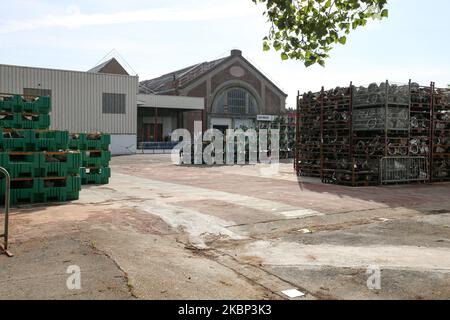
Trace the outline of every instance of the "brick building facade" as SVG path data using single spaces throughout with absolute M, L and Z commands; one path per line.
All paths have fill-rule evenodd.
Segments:
M 222 130 L 229 128 L 252 127 L 255 123 L 257 115 L 280 115 L 285 109 L 285 103 L 287 95 L 246 59 L 242 56 L 242 52 L 238 50 L 232 50 L 230 56 L 210 62 L 206 62 L 167 74 L 155 79 L 140 82 L 140 93 L 151 93 L 163 95 L 174 95 L 205 98 L 205 113 L 199 112 L 192 112 L 184 113 L 183 126 L 192 131 L 194 120 L 204 120 L 204 127 L 215 128 Z

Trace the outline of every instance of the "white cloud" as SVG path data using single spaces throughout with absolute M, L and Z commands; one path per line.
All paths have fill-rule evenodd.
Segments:
M 98 26 L 120 24 L 143 22 L 172 22 L 204 21 L 235 18 L 248 16 L 257 14 L 258 12 L 250 6 L 241 6 L 236 10 L 237 2 L 232 1 L 228 1 L 220 6 L 204 6 L 196 8 L 163 8 L 134 11 L 127 11 L 104 14 L 100 13 L 90 14 L 83 14 L 78 7 L 71 6 L 62 15 L 48 15 L 34 19 L 24 20 L 13 20 L 0 23 L 0 33 L 9 33 L 46 28 L 60 27 L 65 28 L 78 28 L 92 26 Z

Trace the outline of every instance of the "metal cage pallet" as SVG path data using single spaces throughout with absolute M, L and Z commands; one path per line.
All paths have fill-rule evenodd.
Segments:
M 450 181 L 450 89 L 442 89 L 436 88 L 434 83 L 432 83 L 431 88 L 432 129 L 431 144 L 432 181 L 437 182 L 441 182 Z
M 410 81 L 407 85 L 397 85 L 387 82 L 379 84 L 372 84 L 368 87 L 356 87 L 351 84 L 346 88 L 340 88 L 312 93 L 298 94 L 297 104 L 296 125 L 297 130 L 294 167 L 298 175 L 320 177 L 324 182 L 355 186 L 390 183 L 450 181 L 450 89 L 436 89 L 433 82 L 430 87 L 424 87 Z M 409 166 L 421 168 L 415 171 Z M 393 163 L 387 159 L 396 159 Z M 402 176 L 399 172 L 408 172 Z M 399 177 L 398 181 L 391 177 Z

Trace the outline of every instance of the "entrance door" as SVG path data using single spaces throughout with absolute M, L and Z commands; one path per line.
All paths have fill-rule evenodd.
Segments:
M 143 142 L 162 142 L 163 137 L 163 131 L 162 124 L 157 124 L 156 127 L 156 131 L 155 128 L 155 124 L 144 124 L 143 127 L 143 135 L 142 133 L 143 138 Z
M 214 124 L 213 129 L 216 129 L 220 131 L 225 135 L 226 135 L 226 130 L 229 129 L 229 126 L 225 125 L 215 125 Z

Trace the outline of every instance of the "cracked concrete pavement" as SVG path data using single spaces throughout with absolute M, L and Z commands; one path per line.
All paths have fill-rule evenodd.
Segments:
M 240 299 L 286 299 L 280 291 L 295 288 L 307 293 L 305 299 L 450 299 L 450 184 L 401 186 L 378 188 L 352 188 L 324 185 L 313 179 L 296 179 L 290 163 L 282 164 L 279 173 L 269 177 L 261 174 L 260 166 L 184 167 L 172 165 L 169 156 L 136 155 L 114 158 L 112 162 L 113 176 L 109 185 L 84 188 L 79 201 L 60 205 L 14 208 L 11 222 L 11 249 L 15 254 L 14 258 L 0 257 L 0 298 L 5 299 Z M 66 289 L 67 269 L 71 264 L 81 267 L 82 290 L 73 291 Z M 381 290 L 368 290 L 366 270 L 371 265 L 381 269 Z

